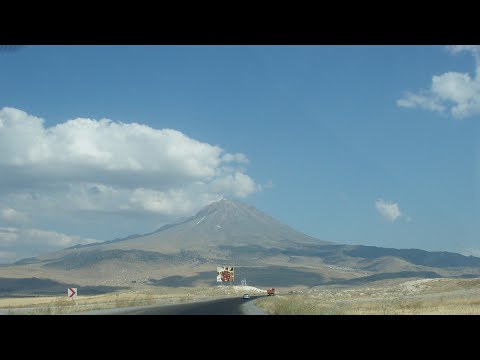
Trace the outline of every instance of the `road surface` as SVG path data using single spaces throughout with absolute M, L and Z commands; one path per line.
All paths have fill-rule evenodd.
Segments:
M 182 304 L 166 305 L 154 307 L 150 307 L 141 309 L 127 310 L 123 312 L 117 312 L 118 315 L 236 315 L 255 314 L 255 306 L 250 302 L 256 298 L 246 299 L 239 297 L 237 298 L 232 298 L 218 299 L 209 301 L 195 302 Z M 261 312 L 257 312 L 259 315 Z

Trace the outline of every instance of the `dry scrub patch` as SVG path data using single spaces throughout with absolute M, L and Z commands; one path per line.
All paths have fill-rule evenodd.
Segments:
M 405 282 L 394 286 L 353 288 L 347 289 L 313 289 L 304 294 L 280 294 L 274 297 L 259 299 L 256 304 L 270 314 L 294 315 L 299 314 L 338 315 L 397 314 L 401 315 L 414 314 L 480 314 L 480 279 L 422 279 Z

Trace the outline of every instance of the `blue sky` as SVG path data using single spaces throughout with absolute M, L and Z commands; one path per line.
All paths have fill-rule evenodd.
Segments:
M 223 196 L 245 201 L 296 229 L 318 238 L 343 243 L 464 252 L 480 255 L 479 199 L 480 51 L 478 47 L 409 46 L 30 46 L 0 54 L 0 153 L 0 262 L 7 262 L 33 253 L 68 246 L 76 242 L 88 242 L 152 231 L 168 221 L 195 213 L 200 207 Z

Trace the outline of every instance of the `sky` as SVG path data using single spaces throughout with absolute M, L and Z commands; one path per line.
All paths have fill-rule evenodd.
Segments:
M 223 197 L 246 202 L 297 230 L 320 239 L 339 243 L 458 252 L 468 255 L 480 255 L 480 46 L 263 46 L 28 46 L 15 49 L 0 47 L 0 264 L 72 246 L 150 232 L 165 224 L 195 213 L 202 207 Z

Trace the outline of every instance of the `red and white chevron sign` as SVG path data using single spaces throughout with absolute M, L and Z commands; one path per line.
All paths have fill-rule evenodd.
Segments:
M 77 288 L 68 288 L 67 293 L 69 298 L 73 298 L 77 297 Z

